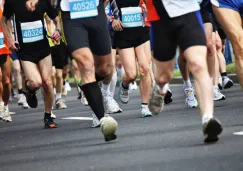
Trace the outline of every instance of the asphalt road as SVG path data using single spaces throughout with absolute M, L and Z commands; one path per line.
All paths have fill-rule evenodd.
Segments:
M 76 98 L 76 91 L 74 88 L 67 98 L 68 109 L 64 110 L 54 111 L 58 118 L 55 120 L 59 125 L 59 129 L 47 130 L 43 129 L 43 101 L 37 109 L 33 109 L 25 110 L 16 105 L 15 101 L 11 102 L 10 107 L 11 111 L 16 113 L 13 117 L 13 123 L 0 123 L 0 171 L 94 171 L 192 171 L 243 171 L 243 135 L 234 135 L 233 133 L 243 131 L 243 93 L 238 86 L 234 86 L 232 89 L 224 91 L 227 98 L 226 100 L 215 103 L 215 116 L 220 119 L 224 127 L 224 130 L 217 144 L 207 145 L 203 143 L 201 120 L 199 113 L 199 109 L 188 109 L 184 103 L 184 96 L 182 92 L 181 85 L 172 86 L 173 96 L 174 102 L 166 106 L 162 114 L 150 118 L 140 119 L 140 99 L 138 91 L 132 91 L 131 99 L 127 105 L 121 105 L 124 111 L 123 113 L 114 115 L 120 125 L 117 133 L 118 137 L 116 141 L 108 143 L 105 142 L 99 128 L 92 129 L 90 120 L 61 119 L 69 117 L 86 117 L 82 119 L 90 119 L 91 113 L 89 107 L 84 107 Z

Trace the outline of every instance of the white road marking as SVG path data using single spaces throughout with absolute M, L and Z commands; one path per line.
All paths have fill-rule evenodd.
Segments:
M 16 112 L 9 112 L 10 115 L 12 115 L 16 114 Z
M 239 132 L 232 133 L 235 135 L 243 135 L 243 131 Z
M 63 118 L 61 119 L 72 120 L 93 120 L 93 118 L 89 117 L 65 117 L 67 118 Z

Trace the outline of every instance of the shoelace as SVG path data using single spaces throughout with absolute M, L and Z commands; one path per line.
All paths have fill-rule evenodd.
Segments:
M 149 106 L 142 106 L 142 113 L 145 114 L 151 113 L 148 107 Z

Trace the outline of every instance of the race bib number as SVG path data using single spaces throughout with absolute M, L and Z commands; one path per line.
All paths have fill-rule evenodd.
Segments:
M 125 28 L 138 27 L 143 27 L 144 25 L 142 14 L 142 9 L 139 7 L 130 7 L 126 8 L 121 8 L 122 16 L 122 21 L 123 25 Z
M 21 29 L 22 33 L 23 43 L 30 43 L 39 41 L 44 39 L 43 30 L 43 25 L 41 21 L 40 20 L 38 21 L 31 22 L 21 23 Z
M 97 16 L 98 14 L 97 6 L 98 4 L 97 0 L 69 0 L 70 10 L 70 15 L 71 19 L 83 18 L 87 18 Z
M 110 2 L 109 2 L 106 7 L 105 10 L 106 14 L 109 14 L 110 12 Z
M 0 32 L 0 49 L 4 48 L 5 46 L 4 40 L 4 36 L 2 32 Z

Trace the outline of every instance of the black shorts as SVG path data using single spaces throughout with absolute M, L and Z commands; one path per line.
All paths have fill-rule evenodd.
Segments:
M 17 51 L 17 54 L 20 60 L 24 61 L 28 61 L 36 64 L 40 62 L 39 61 L 45 58 L 51 54 L 51 48 L 49 47 L 47 47 L 41 50 L 39 48 L 39 50 L 35 52 L 31 52 L 29 53 L 27 52 Z
M 213 27 L 213 32 L 215 32 L 217 30 L 216 23 L 215 23 L 213 18 L 214 16 L 206 10 L 202 9 L 200 11 L 202 19 L 204 24 L 209 23 L 211 23 Z
M 91 49 L 92 53 L 93 53 L 98 56 L 103 56 L 111 53 L 111 45 L 109 31 L 107 25 L 108 25 L 108 21 L 106 16 L 104 7 L 103 3 L 100 3 L 98 7 L 98 13 L 99 15 L 95 17 L 76 19 L 71 20 L 70 16 L 70 12 L 62 12 L 62 16 L 64 28 L 65 37 L 68 45 L 68 48 L 71 53 L 78 49 L 87 47 Z
M 4 65 L 7 60 L 8 56 L 7 54 L 2 54 L 4 55 L 0 55 L 0 66 Z
M 176 51 L 178 44 L 183 53 L 189 47 L 201 45 L 202 46 L 206 46 L 206 39 L 204 31 L 204 28 L 201 16 L 199 11 L 190 13 L 174 18 L 170 18 L 163 5 L 162 4 L 161 0 L 153 0 L 156 9 L 160 17 L 160 20 L 151 22 L 153 40 L 154 50 L 154 58 L 159 61 L 167 61 L 171 60 L 175 57 Z
M 139 27 L 135 28 L 131 28 L 125 29 L 123 31 L 119 32 L 115 32 L 114 37 L 114 43 L 115 47 L 116 47 L 120 49 L 131 48 L 135 48 L 150 40 L 149 28 L 147 27 Z
M 62 42 L 60 44 L 52 47 L 51 48 L 52 62 L 53 66 L 57 69 L 63 69 L 64 65 L 65 67 L 66 59 L 68 59 L 68 53 L 66 45 Z

